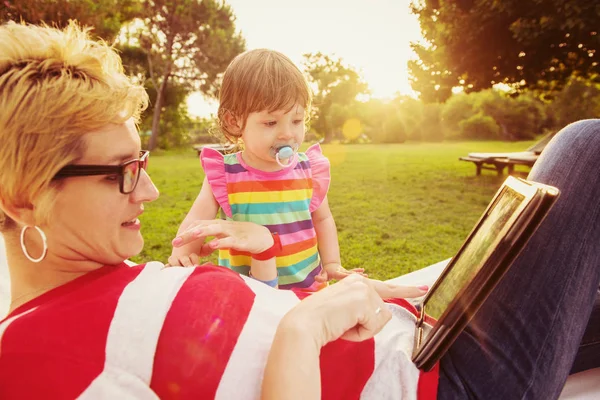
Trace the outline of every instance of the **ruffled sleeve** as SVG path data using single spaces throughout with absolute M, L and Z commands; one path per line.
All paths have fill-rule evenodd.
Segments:
M 227 183 L 225 173 L 224 158 L 222 154 L 216 150 L 208 147 L 203 147 L 201 153 L 200 158 L 207 180 L 210 185 L 213 195 L 222 209 L 228 217 L 232 217 L 231 207 L 228 201 Z
M 327 195 L 330 184 L 331 177 L 330 176 L 330 164 L 328 159 L 323 155 L 319 144 L 315 144 L 308 148 L 305 153 L 309 160 L 312 175 L 313 185 L 313 194 L 309 208 L 310 212 L 314 212 L 321 204 Z

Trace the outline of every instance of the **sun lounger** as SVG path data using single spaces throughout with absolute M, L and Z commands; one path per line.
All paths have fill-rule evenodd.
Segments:
M 237 145 L 231 144 L 225 144 L 227 145 L 219 144 L 203 144 L 201 145 L 196 145 L 192 146 L 197 152 L 198 156 L 200 156 L 202 149 L 205 147 L 213 148 L 223 154 L 228 153 L 235 149 Z
M 478 177 L 483 169 L 490 170 L 495 170 L 499 176 L 503 175 L 504 168 L 507 168 L 509 175 L 514 173 L 514 167 L 517 165 L 532 167 L 543 150 L 554 134 L 547 135 L 535 144 L 523 152 L 486 153 L 470 153 L 466 156 L 458 158 L 463 161 L 473 162 L 476 166 L 476 174 Z

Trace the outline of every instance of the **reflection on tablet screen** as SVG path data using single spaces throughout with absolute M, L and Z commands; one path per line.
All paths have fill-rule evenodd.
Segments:
M 506 187 L 496 203 L 482 223 L 473 234 L 468 242 L 456 259 L 452 268 L 444 277 L 440 283 L 430 295 L 424 305 L 426 312 L 426 322 L 431 323 L 437 321 L 459 293 L 476 275 L 502 237 L 501 233 L 526 197 Z

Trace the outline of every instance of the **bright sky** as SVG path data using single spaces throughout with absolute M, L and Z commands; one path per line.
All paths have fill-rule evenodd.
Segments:
M 236 25 L 246 39 L 247 49 L 260 48 L 269 48 L 277 50 L 285 54 L 298 64 L 302 62 L 302 53 L 320 52 L 341 57 L 344 62 L 360 71 L 371 90 L 373 97 L 390 98 L 396 93 L 411 94 L 407 64 L 408 60 L 415 57 L 409 42 L 422 40 L 416 16 L 411 14 L 409 8 L 410 0 L 227 0 L 237 18 Z M 216 103 L 208 101 L 199 94 L 192 94 L 188 100 L 189 110 L 192 115 L 206 116 L 216 111 Z

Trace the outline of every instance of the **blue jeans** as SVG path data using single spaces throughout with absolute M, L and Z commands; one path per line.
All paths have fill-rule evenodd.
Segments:
M 546 148 L 529 175 L 528 179 L 555 186 L 561 190 L 561 195 L 547 216 L 509 270 L 473 319 L 440 361 L 440 376 L 438 395 L 439 399 L 555 399 L 560 395 L 573 364 L 593 309 L 600 283 L 600 120 L 586 120 L 569 125 L 556 135 Z M 600 357 L 599 346 L 592 345 L 587 359 L 597 363 Z M 589 325 L 588 330 L 597 337 L 598 326 Z
M 597 293 L 595 304 L 586 329 L 577 354 L 570 373 L 577 373 L 588 369 L 600 367 L 600 288 Z

